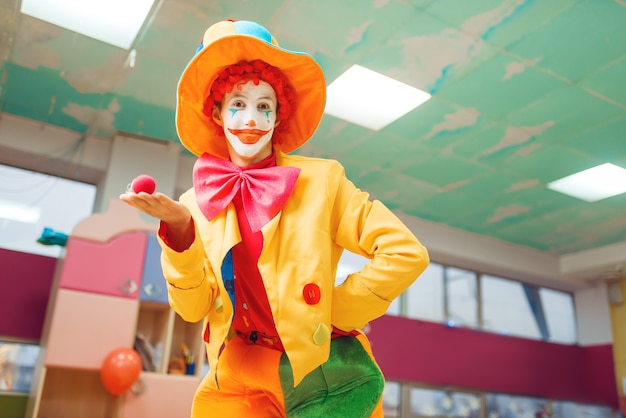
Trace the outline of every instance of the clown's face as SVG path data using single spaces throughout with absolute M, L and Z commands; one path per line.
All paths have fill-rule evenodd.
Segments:
M 270 155 L 272 148 L 271 140 L 275 126 L 277 126 L 276 115 L 277 102 L 276 95 L 273 89 L 267 82 L 261 81 L 256 85 L 251 81 L 234 85 L 232 92 L 226 94 L 219 110 L 216 106 L 213 112 L 213 119 L 223 127 L 230 155 L 232 162 L 240 166 L 246 166 L 260 161 Z

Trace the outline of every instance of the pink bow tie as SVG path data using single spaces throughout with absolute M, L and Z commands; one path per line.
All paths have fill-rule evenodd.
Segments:
M 195 163 L 193 173 L 193 182 L 196 195 L 196 199 L 200 209 L 207 219 L 211 220 L 227 207 L 240 190 L 245 213 L 253 232 L 257 232 L 282 210 L 287 200 L 293 191 L 300 169 L 293 167 L 275 165 L 275 153 L 258 164 L 242 168 L 229 161 L 218 158 L 208 154 L 202 155 Z

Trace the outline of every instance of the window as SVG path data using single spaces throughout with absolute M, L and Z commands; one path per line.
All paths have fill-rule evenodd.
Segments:
M 481 277 L 481 282 L 483 321 L 483 329 L 490 330 L 496 332 L 530 338 L 540 339 L 541 335 L 523 286 L 521 283 L 492 276 L 485 275 Z
M 401 313 L 401 296 L 392 301 L 386 313 L 386 314 L 391 315 L 399 316 Z
M 442 265 L 431 263 L 421 276 L 407 289 L 407 316 L 410 318 L 427 320 L 439 322 L 444 321 L 444 307 L 443 303 L 444 297 L 444 268 Z
M 393 315 L 404 315 L 410 318 L 436 322 L 445 322 L 452 326 L 458 325 L 479 328 L 507 335 L 568 344 L 577 343 L 575 312 L 572 294 L 531 285 L 509 279 L 488 275 L 479 276 L 473 271 L 437 264 L 432 262 L 422 275 L 392 304 L 387 313 Z
M 487 417 L 502 418 L 516 418 L 520 417 L 539 418 L 548 417 L 548 403 L 545 399 L 514 396 L 499 394 L 488 394 L 486 398 L 487 400 Z
M 603 406 L 583 405 L 570 402 L 552 402 L 552 414 L 551 418 L 612 418 L 613 416 L 611 408 Z
M 58 233 L 69 235 L 74 227 L 78 222 L 92 213 L 96 190 L 95 186 L 52 176 L 7 166 L 0 165 L 0 247 L 17 251 L 55 257 L 60 256 L 61 248 L 57 245 L 44 245 L 37 242 L 46 227 Z
M 385 417 L 400 417 L 423 418 L 430 417 L 445 418 L 585 418 L 614 418 L 613 411 L 610 406 L 579 404 L 573 402 L 506 394 L 483 392 L 464 392 L 460 388 L 440 387 L 423 387 L 414 383 L 403 383 L 387 380 L 384 393 L 383 404 Z
M 400 393 L 401 387 L 400 383 L 391 381 L 386 381 L 383 394 L 383 411 L 385 417 L 400 417 L 400 409 L 401 397 Z
M 540 288 L 539 293 L 547 323 L 549 338 L 550 341 L 569 344 L 575 343 L 577 340 L 574 306 L 571 294 L 544 288 Z
M 474 327 L 478 326 L 478 310 L 476 273 L 469 271 L 450 267 L 446 267 L 444 278 L 446 293 L 445 306 L 446 304 L 447 321 L 451 321 L 456 325 L 465 325 Z
M 413 387 L 410 392 L 411 417 L 447 417 L 470 418 L 476 418 L 480 416 L 480 396 L 473 394 L 447 391 L 417 388 Z
M 36 345 L 26 344 L 17 344 L 0 342 L 0 391 L 8 391 L 29 393 L 31 387 L 34 370 L 40 348 Z

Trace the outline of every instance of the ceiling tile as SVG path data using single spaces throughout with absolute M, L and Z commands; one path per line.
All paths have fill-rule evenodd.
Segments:
M 533 149 L 528 153 L 518 153 L 507 157 L 495 158 L 483 162 L 492 166 L 497 167 L 505 171 L 513 173 L 530 178 L 535 178 L 545 184 L 549 182 L 560 178 L 597 165 L 602 162 L 594 158 L 583 155 L 563 147 L 543 144 Z
M 516 126 L 529 126 L 534 127 L 545 126 L 549 128 L 541 133 L 541 137 L 557 142 L 571 136 L 592 128 L 596 125 L 624 114 L 623 109 L 598 97 L 592 95 L 580 88 L 573 86 L 555 92 L 538 100 L 520 111 L 508 115 L 505 120 Z
M 285 3 L 271 24 L 276 28 L 272 32 L 282 45 L 289 48 L 298 45 L 304 45 L 309 53 L 321 52 L 335 58 L 348 57 L 355 60 L 367 55 L 400 27 L 404 25 L 418 13 L 414 8 L 401 2 L 373 2 L 366 7 L 359 1 L 318 0 L 314 2 L 306 0 L 294 0 Z
M 470 178 L 484 174 L 487 170 L 485 167 L 456 157 L 439 154 L 434 154 L 432 158 L 421 162 L 405 169 L 403 174 L 410 176 L 414 178 L 434 185 L 438 187 L 445 187 L 457 182 L 468 181 Z
M 450 84 L 496 54 L 496 50 L 491 46 L 480 39 L 474 38 L 456 29 L 450 27 L 440 20 L 427 14 L 420 14 L 406 25 L 397 25 L 395 33 L 388 39 L 382 48 L 371 53 L 358 63 L 366 67 L 433 94 L 437 93 L 442 87 Z
M 513 126 L 500 123 L 492 123 L 479 132 L 472 136 L 466 138 L 451 146 L 448 150 L 453 154 L 486 164 L 498 167 L 505 163 L 510 159 L 528 155 L 532 150 L 538 146 L 537 137 L 550 126 L 545 125 L 533 126 Z
M 369 171 L 364 166 L 361 171 L 362 175 L 355 180 L 356 187 L 368 186 L 364 190 L 370 193 L 372 198 L 380 200 L 384 203 L 392 210 L 397 210 L 407 213 L 414 213 L 424 201 L 438 194 L 437 189 L 425 183 L 404 175 L 393 172 L 385 171 Z
M 490 42 L 504 47 L 545 25 L 549 21 L 581 0 L 538 1 L 520 0 L 477 0 L 460 2 L 456 0 L 438 0 L 426 11 L 450 23 L 466 32 L 482 38 Z
M 498 120 L 556 90 L 567 86 L 565 82 L 537 68 L 531 63 L 519 61 L 507 55 L 499 54 L 465 76 L 462 81 L 441 89 L 438 96 L 463 106 L 477 109 L 480 115 Z
M 588 88 L 610 99 L 612 99 L 622 104 L 626 110 L 626 87 L 624 81 L 626 77 L 626 55 L 618 61 L 610 64 L 597 72 L 590 75 L 579 83 L 580 86 Z
M 586 1 L 579 2 L 534 32 L 507 49 L 525 59 L 533 61 L 538 60 L 541 67 L 548 69 L 572 81 L 578 81 L 594 71 L 599 66 L 603 66 L 623 56 L 626 42 L 626 32 L 623 28 L 626 21 L 626 8 L 619 1 Z
M 3 66 L 4 75 L 7 81 L 3 93 L 5 102 L 3 111 L 74 130 L 80 132 L 86 132 L 88 124 L 92 122 L 99 110 L 104 96 L 100 94 L 82 94 L 74 89 L 66 80 L 60 77 L 58 71 L 44 68 L 33 70 L 8 63 Z
M 324 115 L 321 122 L 313 136 L 303 147 L 298 150 L 298 153 L 319 157 L 337 158 L 356 146 L 366 138 L 372 135 L 372 131 L 368 129 L 347 122 L 328 115 Z
M 117 131 L 132 133 L 143 136 L 156 138 L 166 140 L 178 140 L 174 125 L 175 112 L 170 108 L 141 103 L 131 97 L 117 96 L 116 101 L 120 112 L 115 112 L 114 124 Z
M 626 116 L 586 131 L 580 135 L 575 136 L 562 142 L 567 146 L 594 157 L 603 162 L 609 162 L 618 163 L 626 158 Z
M 390 134 L 382 134 L 369 137 L 347 152 L 342 157 L 341 159 L 359 161 L 369 161 L 369 166 L 376 169 L 378 168 L 392 171 L 398 173 L 405 172 L 415 166 L 424 163 L 432 158 L 436 158 L 436 151 L 424 146 L 418 142 L 410 140 Z
M 154 58 L 150 56 L 138 53 L 136 59 L 135 68 L 127 68 L 123 71 L 119 70 L 119 80 L 115 86 L 111 89 L 113 93 L 123 96 L 131 97 L 140 102 L 157 106 L 161 106 L 174 109 L 176 102 L 176 95 L 171 92 L 176 92 L 178 80 L 182 72 L 182 67 L 175 63 Z
M 421 139 L 425 145 L 437 148 L 443 148 L 485 125 L 488 121 L 480 116 L 476 109 L 459 106 L 446 101 L 435 96 L 384 129 L 381 133 L 392 133 L 410 139 Z

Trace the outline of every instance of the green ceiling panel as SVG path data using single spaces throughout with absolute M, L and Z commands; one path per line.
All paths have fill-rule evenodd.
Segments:
M 363 7 L 362 0 L 346 0 L 339 2 L 335 0 L 318 0 L 314 2 L 303 0 L 288 2 L 280 11 L 280 24 L 274 34 L 277 39 L 285 38 L 308 46 L 307 51 L 320 51 L 334 58 L 347 57 L 356 60 L 370 53 L 373 45 L 379 45 L 400 27 L 408 23 L 417 13 L 415 9 L 401 2 L 380 2 L 374 5 L 375 9 L 373 14 L 371 7 Z M 318 22 L 325 22 L 321 26 Z M 307 16 L 303 21 L 302 16 Z M 327 12 L 333 10 L 332 14 Z M 362 47 L 367 44 L 367 48 Z
M 498 230 L 494 235 L 503 240 L 516 242 L 520 244 L 546 251 L 553 251 L 564 243 L 570 241 L 577 239 L 576 235 L 563 230 L 556 230 L 557 228 L 554 221 L 537 218 L 531 218 Z
M 373 161 L 374 163 L 369 165 L 373 169 L 398 170 L 408 165 L 417 164 L 430 158 L 433 152 L 427 149 L 411 144 L 411 141 L 394 135 L 387 134 L 368 138 L 361 142 L 347 153 L 342 156 L 342 160 L 365 161 Z
M 626 107 L 626 57 L 619 60 L 609 65 L 588 77 L 579 83 L 580 86 L 592 89 L 606 97 L 617 101 Z
M 311 54 L 316 61 L 322 68 L 324 75 L 327 86 L 331 83 L 350 67 L 350 63 L 341 61 L 328 56 L 328 55 L 318 52 Z
M 129 97 L 118 97 L 120 112 L 115 115 L 115 126 L 118 131 L 128 132 L 144 136 L 166 140 L 179 141 L 175 129 L 175 113 L 172 109 L 140 103 Z
M 139 102 L 153 105 L 159 107 L 166 107 L 174 110 L 176 103 L 176 92 L 178 80 L 183 70 L 178 64 L 162 63 L 149 56 L 139 54 L 136 59 L 136 64 L 135 68 L 128 68 L 121 74 L 119 82 L 112 91 L 118 95 L 132 97 Z M 163 84 L 163 80 L 169 80 Z
M 409 3 L 420 9 L 425 9 L 435 2 L 435 0 L 405 0 Z
M 497 52 L 494 48 L 480 39 L 474 38 L 459 30 L 452 29 L 443 22 L 427 14 L 421 14 L 411 21 L 409 25 L 397 27 L 395 33 L 380 50 L 375 50 L 363 61 L 363 65 L 430 93 L 436 93 L 443 87 L 457 80 L 483 62 L 491 58 Z
M 515 158 L 519 155 L 526 155 L 525 150 L 530 147 L 533 147 L 536 142 L 536 135 L 540 134 L 544 128 L 542 127 L 523 127 L 507 126 L 500 124 L 492 124 L 475 135 L 455 144 L 452 150 L 456 155 L 463 156 L 482 163 L 499 167 L 507 163 L 510 158 Z
M 453 223 L 455 227 L 472 232 L 502 238 L 499 231 L 509 226 L 517 224 L 531 218 L 527 215 L 531 208 L 521 206 L 497 207 L 495 208 L 491 205 L 485 205 L 478 208 L 471 205 L 457 205 L 458 212 Z M 519 244 L 526 244 L 527 238 L 524 232 L 521 235 L 509 240 Z
M 385 133 L 390 132 L 408 139 L 417 139 L 429 134 L 433 129 L 432 121 L 439 120 L 443 123 L 446 119 L 446 115 L 454 114 L 462 110 L 445 101 L 441 100 L 436 96 L 434 96 L 401 118 L 395 121 L 383 129 Z M 432 123 L 425 123 L 427 121 Z
M 542 138 L 548 138 L 552 142 L 566 141 L 569 137 L 589 129 L 593 125 L 603 122 L 624 114 L 624 109 L 592 95 L 577 87 L 570 87 L 554 92 L 543 99 L 507 117 L 506 120 L 514 126 L 536 126 L 552 125 L 542 134 Z
M 491 43 L 504 47 L 545 25 L 545 23 L 581 0 L 538 1 L 534 0 L 475 0 L 469 1 L 447 0 L 437 0 L 427 11 L 469 32 L 482 37 Z
M 566 209 L 538 218 L 523 222 L 518 225 L 509 227 L 498 232 L 503 239 L 509 239 L 527 232 L 529 241 L 526 245 L 557 253 L 572 252 L 581 247 L 585 247 L 593 243 L 601 243 L 598 245 L 607 245 L 613 242 L 623 240 L 623 230 L 626 225 L 626 218 L 615 217 L 615 209 L 608 210 L 604 209 L 597 202 L 592 204 L 586 203 L 577 203 Z
M 426 161 L 414 165 L 405 169 L 404 174 L 439 187 L 444 187 L 485 173 L 488 170 L 483 166 L 451 156 L 439 154 L 434 154 L 431 158 Z
M 316 153 L 314 155 L 319 157 L 324 156 L 336 159 L 343 155 L 363 141 L 367 137 L 372 135 L 372 130 L 355 125 L 349 123 L 331 116 L 325 115 L 312 138 L 308 142 L 305 146 L 304 150 L 310 150 Z M 297 152 L 302 154 L 302 149 Z
M 373 175 L 368 172 L 354 182 L 357 186 L 365 184 L 368 187 L 363 189 L 371 194 L 373 198 L 383 201 L 391 210 L 399 210 L 406 213 L 410 213 L 420 207 L 423 202 L 438 193 L 436 189 L 430 185 L 405 176 L 390 172 L 377 172 Z
M 540 65 L 575 82 L 594 71 L 599 66 L 603 66 L 623 56 L 626 43 L 626 31 L 624 27 L 626 20 L 626 8 L 617 1 L 581 1 L 552 20 L 549 25 L 545 25 L 510 47 L 510 51 L 526 59 L 532 60 L 540 59 Z
M 213 9 L 218 5 L 214 2 L 196 2 L 189 4 L 182 4 L 178 2 L 162 1 L 160 11 L 154 20 L 153 25 L 149 27 L 147 31 L 141 35 L 136 47 L 138 56 L 147 55 L 154 59 L 159 58 L 171 64 L 178 64 L 182 69 L 193 56 L 202 39 L 204 33 L 212 22 L 226 18 L 221 16 L 219 11 Z M 211 18 L 199 19 L 199 17 L 210 13 Z M 172 20 L 173 15 L 178 17 Z
M 39 20 L 29 16 L 23 16 L 24 24 L 30 26 L 30 32 L 26 35 L 15 39 L 15 47 L 12 52 L 11 60 L 15 64 L 32 68 L 45 67 L 58 70 L 63 73 L 86 72 L 85 76 L 92 74 L 103 74 L 107 68 L 107 64 L 126 54 L 124 50 L 86 36 L 55 26 L 51 26 Z
M 599 163 L 598 159 L 591 158 L 562 147 L 549 145 L 544 145 L 533 150 L 531 154 L 527 155 L 516 155 L 501 162 L 500 167 L 503 171 L 526 176 L 532 179 L 537 179 L 543 183 L 547 183 L 582 170 L 593 167 Z
M 237 2 L 213 1 L 192 2 L 201 4 L 205 13 L 205 21 L 212 22 L 217 19 L 222 20 L 228 19 L 241 20 L 251 20 L 266 23 L 272 19 L 286 1 L 282 0 L 273 0 L 253 1 Z
M 580 135 L 575 137 L 567 142 L 567 146 L 577 149 L 604 162 L 609 162 L 618 163 L 626 157 L 626 117 L 622 117 L 597 128 L 587 131 Z
M 426 102 L 395 122 L 384 128 L 383 133 L 389 132 L 410 139 L 416 139 L 420 138 L 424 145 L 436 149 L 442 149 L 466 137 L 487 123 L 487 120 L 483 119 L 475 109 L 469 109 L 453 105 L 435 96 Z
M 458 219 L 464 217 L 467 210 L 471 211 L 476 210 L 472 201 L 472 197 L 468 196 L 464 199 L 457 195 L 452 195 L 448 193 L 438 193 L 420 203 L 419 207 L 411 212 L 420 217 L 438 222 L 443 222 L 454 225 Z
M 58 71 L 42 68 L 35 70 L 16 66 L 7 62 L 3 69 L 7 81 L 3 98 L 6 104 L 3 110 L 16 115 L 37 120 L 80 132 L 85 132 L 87 128 L 87 123 L 91 122 L 105 97 L 100 94 L 82 94 L 71 87 L 66 80 L 59 76 Z
M 527 182 L 524 184 L 524 177 L 520 176 L 518 177 L 500 172 L 493 171 L 471 179 L 454 190 L 455 193 L 461 193 L 466 196 L 471 196 L 477 200 L 491 204 L 499 201 L 504 196 L 508 194 L 515 194 L 527 189 L 534 190 L 538 187 L 543 187 L 537 182 Z
M 504 54 L 499 54 L 464 77 L 462 83 L 456 83 L 441 90 L 439 96 L 446 99 L 464 106 L 478 109 L 482 115 L 499 120 L 518 109 L 538 100 L 550 92 L 567 86 L 563 81 L 539 69 L 524 63 Z

